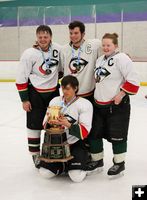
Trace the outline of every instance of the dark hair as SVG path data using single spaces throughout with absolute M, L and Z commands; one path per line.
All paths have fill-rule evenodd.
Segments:
M 46 32 L 50 34 L 51 37 L 52 35 L 52 31 L 50 27 L 46 25 L 41 25 L 39 26 L 38 26 L 36 30 L 36 34 L 40 33 L 41 32 Z
M 83 23 L 79 21 L 75 21 L 71 22 L 68 26 L 70 30 L 71 28 L 71 30 L 77 27 L 79 27 L 81 33 L 84 33 L 85 31 L 85 27 L 84 23 Z
M 64 77 L 61 81 L 61 86 L 66 87 L 68 85 L 69 85 L 74 89 L 78 88 L 77 89 L 76 94 L 78 91 L 78 89 L 79 83 L 76 77 L 75 77 L 71 75 L 68 75 Z
M 105 34 L 102 39 L 107 39 L 105 38 L 112 39 L 113 44 L 118 45 L 118 34 L 116 33 L 110 34 L 112 33 L 105 33 Z

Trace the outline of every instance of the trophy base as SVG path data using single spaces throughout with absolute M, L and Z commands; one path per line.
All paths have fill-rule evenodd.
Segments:
M 71 154 L 70 150 L 70 146 L 67 141 L 67 138 L 65 130 L 58 127 L 57 129 L 54 127 L 51 128 L 46 130 L 44 137 L 44 142 L 42 145 L 42 154 L 41 152 L 40 160 L 41 160 L 48 163 L 55 162 L 66 162 L 74 158 L 73 157 Z
M 40 160 L 48 163 L 55 162 L 66 162 L 74 158 L 73 156 L 68 156 L 70 157 L 59 159 L 50 159 L 41 157 L 39 158 Z

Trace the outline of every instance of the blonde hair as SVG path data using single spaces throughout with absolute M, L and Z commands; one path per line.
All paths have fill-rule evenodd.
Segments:
M 118 34 L 116 33 L 111 33 L 113 34 L 109 33 L 105 33 L 103 37 L 101 38 L 104 39 L 112 39 L 113 44 L 118 45 Z

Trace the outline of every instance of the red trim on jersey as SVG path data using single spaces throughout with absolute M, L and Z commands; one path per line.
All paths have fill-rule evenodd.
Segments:
M 16 86 L 19 91 L 22 91 L 27 89 L 28 87 L 28 83 L 29 82 L 20 84 L 16 83 Z
M 80 129 L 80 134 L 82 139 L 87 138 L 88 134 L 88 132 L 86 128 L 82 125 L 81 124 L 79 125 Z
M 53 88 L 43 89 L 38 88 L 34 87 L 36 91 L 40 92 L 39 93 L 52 92 L 56 90 L 56 87 Z
M 132 94 L 136 94 L 139 88 L 139 86 L 137 86 L 127 81 L 126 81 L 121 88 L 126 92 Z
M 113 103 L 113 101 L 102 102 L 95 99 L 95 102 L 100 105 L 107 105 Z
M 93 91 L 86 93 L 82 94 L 78 94 L 77 96 L 84 97 L 91 96 L 93 94 L 94 90 Z

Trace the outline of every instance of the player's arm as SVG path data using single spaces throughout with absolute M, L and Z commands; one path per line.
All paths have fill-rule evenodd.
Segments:
M 91 127 L 92 120 L 93 110 L 92 104 L 89 102 L 87 102 L 86 106 L 85 103 L 82 107 L 81 105 L 81 110 L 79 114 L 79 119 L 78 124 L 72 124 L 69 129 L 69 134 L 70 134 L 78 138 L 83 140 L 83 139 L 87 138 L 88 135 L 90 131 Z
M 21 58 L 19 63 L 18 68 L 16 80 L 16 86 L 19 93 L 20 98 L 22 102 L 22 105 L 24 110 L 29 112 L 32 108 L 31 109 L 31 105 L 29 101 L 28 88 L 28 80 L 30 73 L 32 69 L 32 64 L 31 60 L 30 60 L 27 52 L 24 52 L 24 53 Z
M 139 79 L 137 74 L 134 69 L 132 60 L 125 54 L 121 54 L 123 55 L 117 60 L 117 64 L 121 73 L 123 76 L 125 81 L 121 87 L 120 86 L 120 91 L 113 99 L 115 104 L 118 105 L 122 100 L 127 93 L 127 95 L 136 94 L 139 88 Z
M 139 88 L 140 80 L 139 82 L 139 77 L 134 68 L 132 60 L 125 54 L 123 54 L 123 56 L 119 59 L 118 64 L 120 68 L 120 70 L 125 80 L 124 84 L 121 86 L 120 90 L 122 90 L 127 94 L 131 95 L 132 93 L 132 95 L 137 93 Z

